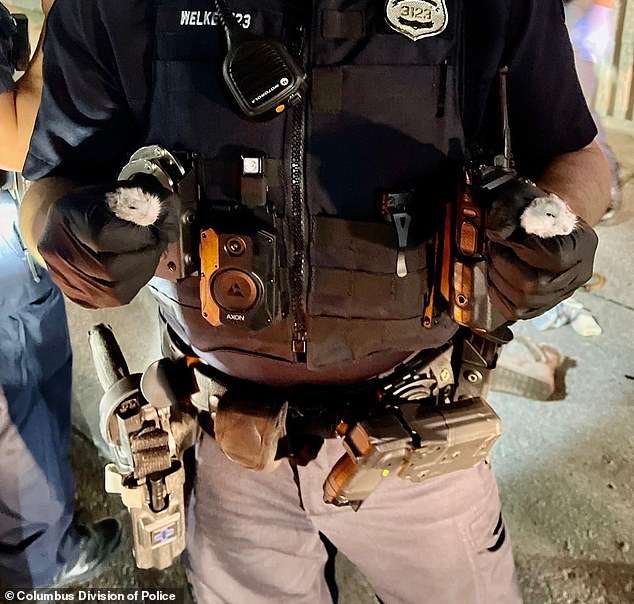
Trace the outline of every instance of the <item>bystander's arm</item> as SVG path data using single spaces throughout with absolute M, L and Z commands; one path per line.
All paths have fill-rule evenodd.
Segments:
M 30 139 L 32 134 L 40 103 L 42 90 L 42 70 L 43 54 L 42 49 L 45 32 L 46 18 L 54 0 L 44 0 L 42 3 L 45 19 L 35 51 L 27 69 L 21 78 L 17 81 L 15 90 L 0 93 L 0 169 L 12 171 L 21 171 L 28 151 Z
M 44 35 L 43 27 L 35 52 L 27 70 L 17 83 L 15 91 L 11 91 L 0 94 L 0 169 L 15 171 L 21 171 L 27 154 L 30 140 L 40 103 L 42 88 L 42 46 Z

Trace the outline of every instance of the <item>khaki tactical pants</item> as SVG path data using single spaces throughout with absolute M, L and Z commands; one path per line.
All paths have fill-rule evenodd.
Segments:
M 270 474 L 246 470 L 227 459 L 212 438 L 205 435 L 199 446 L 195 494 L 190 507 L 187 566 L 198 604 L 323 603 L 332 602 L 323 573 L 327 555 L 319 534 L 319 530 L 363 572 L 385 604 L 521 604 L 509 537 L 501 521 L 499 497 L 494 477 L 487 464 L 417 484 L 388 476 L 357 512 L 322 503 L 323 480 L 344 450 L 338 440 L 327 440 L 317 459 L 299 470 L 299 490 L 287 461 Z

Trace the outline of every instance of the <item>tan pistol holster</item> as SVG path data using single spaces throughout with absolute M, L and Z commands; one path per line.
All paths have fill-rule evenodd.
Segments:
M 165 569 L 178 559 L 186 545 L 185 472 L 183 458 L 185 453 L 198 439 L 200 427 L 194 412 L 180 407 L 181 399 L 174 387 L 177 382 L 171 374 L 175 366 L 171 359 L 162 359 L 151 364 L 143 374 L 131 374 L 112 331 L 108 326 L 101 324 L 93 327 L 89 333 L 89 341 L 99 380 L 105 392 L 100 402 L 100 431 L 111 452 L 113 462 L 105 467 L 105 487 L 107 492 L 119 494 L 130 514 L 133 539 L 133 553 L 137 567 L 144 569 Z

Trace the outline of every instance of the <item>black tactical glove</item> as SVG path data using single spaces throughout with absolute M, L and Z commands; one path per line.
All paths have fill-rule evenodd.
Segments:
M 145 227 L 119 218 L 113 213 L 113 193 L 124 190 L 138 192 L 142 190 L 131 183 L 118 183 L 111 185 L 101 185 L 78 190 L 57 201 L 49 211 L 45 228 L 39 241 L 38 248 L 47 265 L 54 280 L 71 300 L 86 308 L 100 308 L 127 304 L 152 277 L 173 230 L 170 215 L 170 193 L 163 189 L 150 191 L 158 200 L 161 209 Z
M 579 218 L 577 226 L 571 234 L 545 237 L 527 234 L 523 229 L 516 229 L 511 236 L 505 239 L 490 234 L 488 276 L 491 287 L 490 292 L 493 303 L 507 320 L 527 319 L 540 315 L 574 293 L 576 289 L 588 281 L 592 276 L 594 256 L 598 241 L 597 233 L 585 222 Z
M 487 235 L 494 238 L 507 239 L 520 227 L 522 214 L 535 198 L 548 197 L 547 193 L 529 181 L 521 178 L 514 178 L 487 195 L 485 193 L 484 202 L 490 208 L 487 217 Z
M 541 314 L 572 294 L 592 276 L 594 254 L 598 241 L 596 234 L 589 225 L 575 216 L 561 199 L 544 191 L 528 180 L 517 177 L 490 192 L 491 197 L 486 201 L 490 207 L 487 218 L 487 237 L 489 241 L 488 277 L 491 301 L 507 320 L 527 319 Z
M 0 94 L 14 89 L 13 73 L 13 69 L 10 63 L 10 59 L 12 51 L 12 37 L 16 32 L 15 24 L 8 10 L 0 3 Z

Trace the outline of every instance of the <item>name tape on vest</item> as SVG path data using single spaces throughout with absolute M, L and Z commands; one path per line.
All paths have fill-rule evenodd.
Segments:
M 219 23 L 219 16 L 217 11 L 190 11 L 182 10 L 180 18 L 180 26 L 217 26 Z M 238 24 L 246 30 L 250 27 L 252 20 L 252 15 L 249 13 L 245 13 L 233 12 L 234 16 Z

